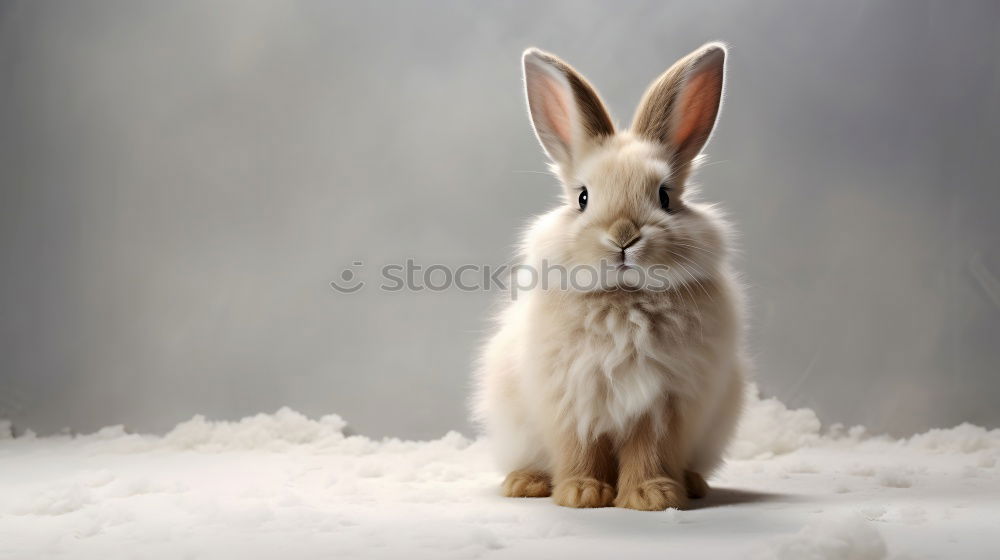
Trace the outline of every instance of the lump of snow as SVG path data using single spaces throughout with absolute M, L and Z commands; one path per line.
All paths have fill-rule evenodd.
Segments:
M 921 434 L 915 435 L 905 441 L 905 445 L 944 453 L 973 453 L 978 451 L 1000 449 L 1000 429 L 988 430 L 982 427 L 967 423 L 963 423 L 950 429 L 933 429 Z
M 794 535 L 777 538 L 769 542 L 767 546 L 756 554 L 754 558 L 772 560 L 879 560 L 887 557 L 887 550 L 885 541 L 876 529 L 857 517 L 851 517 L 840 521 L 810 524 Z
M 848 474 L 856 476 L 867 477 L 871 477 L 875 475 L 876 471 L 873 467 L 869 466 L 859 465 L 853 465 L 847 469 Z
M 788 453 L 819 441 L 821 424 L 815 413 L 810 409 L 790 409 L 775 398 L 761 399 L 757 384 L 749 384 L 745 409 L 734 441 L 729 449 L 728 456 L 734 459 L 753 459 Z
M 882 517 L 882 521 L 888 522 L 903 523 L 915 525 L 925 523 L 927 519 L 927 514 L 925 509 L 919 506 L 913 505 L 895 507 L 888 511 L 886 515 Z
M 866 519 L 870 521 L 874 521 L 881 520 L 882 518 L 887 512 L 886 508 L 881 506 L 868 506 L 859 509 L 859 513 Z
M 17 515 L 45 515 L 56 516 L 74 512 L 85 507 L 93 501 L 91 490 L 79 484 L 65 484 L 52 487 L 30 497 L 14 507 L 11 512 Z
M 344 439 L 343 430 L 347 423 L 337 415 L 327 415 L 318 420 L 313 420 L 285 406 L 272 415 L 264 414 L 244 418 L 236 422 L 216 421 L 207 421 L 204 416 L 197 415 L 190 420 L 180 424 L 164 436 L 163 441 L 169 447 L 180 449 L 191 449 L 195 448 L 211 450 L 261 449 L 282 450 L 293 444 L 322 444 Z
M 899 488 L 910 488 L 912 485 L 912 480 L 905 472 L 899 469 L 886 468 L 879 472 L 877 479 L 878 483 L 884 487 Z
M 993 455 L 983 453 L 978 459 L 976 465 L 981 468 L 993 468 L 996 464 L 996 457 Z

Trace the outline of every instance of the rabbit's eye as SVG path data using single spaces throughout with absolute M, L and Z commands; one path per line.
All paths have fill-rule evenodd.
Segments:
M 579 207 L 581 211 L 585 210 L 588 202 L 588 192 L 586 187 L 582 187 L 578 200 L 579 204 Z
M 671 212 L 670 206 L 669 189 L 666 185 L 661 185 L 659 189 L 659 198 L 662 209 L 668 212 Z

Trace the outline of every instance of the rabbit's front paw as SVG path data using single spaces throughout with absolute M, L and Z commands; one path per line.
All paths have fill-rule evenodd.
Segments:
M 663 477 L 647 480 L 632 488 L 622 488 L 613 503 L 617 507 L 647 511 L 658 511 L 670 508 L 683 509 L 686 505 L 686 495 L 684 487 L 672 479 Z
M 558 482 L 554 488 L 553 497 L 557 504 L 568 507 L 586 508 L 609 507 L 614 499 L 614 488 L 609 484 L 593 478 L 581 478 L 568 479 Z
M 503 494 L 508 497 L 546 497 L 550 496 L 552 492 L 551 481 L 549 474 L 541 471 L 521 470 L 517 470 L 508 474 L 502 486 Z

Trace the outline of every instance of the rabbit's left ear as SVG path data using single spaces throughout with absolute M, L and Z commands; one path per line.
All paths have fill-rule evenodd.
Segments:
M 615 134 L 614 126 L 604 105 L 594 88 L 572 67 L 554 55 L 531 47 L 523 53 L 524 80 L 529 112 L 535 132 L 545 151 L 552 161 L 561 166 L 569 166 L 581 156 L 581 150 L 588 142 Z
M 654 82 L 645 93 L 634 117 L 632 131 L 639 135 L 662 144 L 670 151 L 673 161 L 682 165 L 687 164 L 699 154 L 711 135 L 721 104 L 723 90 L 726 49 L 722 43 L 708 43 L 677 62 Z

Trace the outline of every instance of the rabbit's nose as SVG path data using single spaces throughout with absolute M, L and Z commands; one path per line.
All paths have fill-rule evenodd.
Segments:
M 624 250 L 630 247 L 639 241 L 641 237 L 639 228 L 632 220 L 623 218 L 614 222 L 608 230 L 607 238 L 614 246 Z

